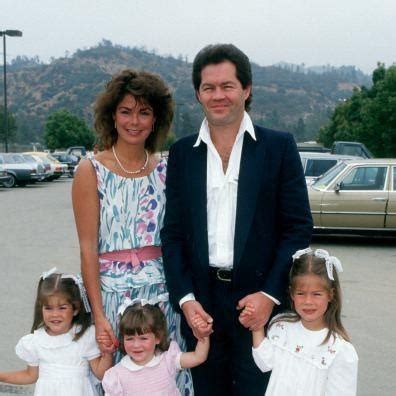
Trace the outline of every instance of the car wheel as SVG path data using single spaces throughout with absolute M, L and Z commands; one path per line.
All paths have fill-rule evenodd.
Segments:
M 14 187 L 16 183 L 16 179 L 15 176 L 11 175 L 10 175 L 9 174 L 10 178 L 8 181 L 4 182 L 3 183 L 4 187 L 9 188 L 10 188 Z

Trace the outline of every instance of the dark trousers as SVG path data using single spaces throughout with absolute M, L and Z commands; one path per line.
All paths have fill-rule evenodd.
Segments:
M 243 327 L 238 320 L 239 311 L 236 310 L 237 301 L 232 298 L 232 282 L 223 282 L 212 277 L 212 292 L 213 312 L 210 312 L 214 320 L 213 328 L 214 332 L 210 338 L 210 348 L 207 361 L 203 364 L 192 370 L 195 396 L 264 396 L 270 373 L 262 373 L 255 364 L 252 357 L 252 337 L 251 332 Z M 186 335 L 187 343 L 189 350 L 195 349 L 196 340 L 189 330 Z

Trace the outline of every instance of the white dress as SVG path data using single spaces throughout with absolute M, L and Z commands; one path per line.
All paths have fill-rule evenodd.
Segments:
M 49 336 L 43 327 L 23 337 L 22 337 L 16 346 L 16 354 L 30 366 L 39 366 L 39 377 L 35 387 L 34 396 L 94 396 L 95 392 L 89 380 L 89 361 L 101 355 L 95 340 L 95 330 L 94 326 L 89 327 L 81 338 L 76 341 L 72 341 L 77 327 L 74 326 L 68 333 L 56 336 Z
M 339 337 L 331 336 L 329 341 L 321 345 L 327 334 L 328 328 L 318 331 L 312 331 L 305 328 L 300 321 L 294 323 L 282 321 L 271 325 L 268 335 L 257 348 L 253 348 L 253 358 L 262 372 L 272 371 L 267 390 L 265 396 L 356 396 L 358 357 L 353 345 Z

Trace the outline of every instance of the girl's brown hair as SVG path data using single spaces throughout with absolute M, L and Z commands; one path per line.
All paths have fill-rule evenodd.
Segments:
M 328 332 L 323 342 L 323 344 L 327 342 L 333 334 L 333 336 L 339 335 L 348 342 L 350 339 L 341 321 L 341 314 L 342 302 L 339 278 L 336 269 L 333 270 L 333 281 L 329 278 L 326 267 L 326 261 L 323 257 L 316 256 L 314 252 L 302 254 L 299 258 L 294 259 L 292 267 L 289 276 L 290 294 L 292 295 L 296 286 L 296 277 L 313 274 L 319 277 L 323 280 L 327 290 L 331 297 L 326 311 L 324 315 L 324 320 L 328 329 Z M 271 323 L 273 323 L 282 320 L 293 322 L 299 321 L 301 319 L 297 312 L 294 309 L 292 300 L 291 302 L 292 311 L 284 314 Z
M 135 303 L 126 309 L 120 320 L 119 333 L 120 331 L 120 345 L 123 353 L 125 353 L 124 342 L 124 336 L 129 335 L 142 335 L 146 333 L 152 332 L 160 341 L 156 348 L 163 352 L 169 349 L 169 343 L 166 319 L 161 309 L 156 305 L 146 304 L 142 306 L 141 303 Z
M 41 278 L 38 285 L 34 311 L 34 318 L 31 330 L 32 333 L 39 328 L 46 326 L 43 319 L 43 306 L 47 303 L 49 298 L 56 295 L 61 295 L 72 305 L 73 309 L 78 312 L 73 318 L 72 323 L 74 325 L 79 325 L 73 340 L 76 341 L 81 337 L 91 324 L 91 315 L 86 311 L 81 297 L 79 288 L 72 278 L 62 278 L 62 274 L 55 273 L 48 276 L 44 279 Z
M 105 91 L 99 95 L 95 103 L 94 108 L 95 117 L 94 126 L 102 145 L 107 149 L 112 147 L 117 140 L 118 134 L 114 124 L 113 117 L 118 105 L 124 98 L 128 94 L 132 95 L 137 102 L 142 104 L 149 105 L 153 110 L 155 121 L 153 129 L 145 143 L 145 148 L 151 153 L 159 149 L 166 138 L 169 132 L 173 117 L 174 109 L 174 103 L 168 87 L 158 75 L 149 72 L 127 69 L 113 76 L 111 80 L 107 83 Z

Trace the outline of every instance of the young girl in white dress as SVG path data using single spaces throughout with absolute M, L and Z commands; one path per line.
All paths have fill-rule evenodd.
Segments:
M 89 304 L 81 280 L 73 275 L 56 273 L 56 269 L 55 268 L 43 274 L 39 282 L 35 306 L 32 333 L 21 338 L 16 347 L 16 354 L 28 364 L 24 370 L 9 372 L 0 372 L 0 381 L 12 384 L 23 385 L 36 383 L 34 395 L 39 396 L 92 396 L 96 394 L 89 378 L 89 366 L 97 377 L 101 379 L 104 373 L 112 364 L 112 358 L 111 354 L 101 356 L 95 340 L 95 330 L 91 323 L 91 318 Z
M 166 319 L 158 303 L 167 300 L 167 292 L 148 301 L 143 299 L 136 299 L 132 300 L 127 297 L 118 311 L 122 316 L 120 322 L 120 345 L 122 352 L 126 354 L 118 364 L 106 371 L 102 383 L 106 396 L 175 396 L 181 394 L 176 384 L 176 375 L 179 370 L 197 366 L 206 360 L 209 348 L 209 338 L 207 337 L 197 342 L 195 352 L 181 352 L 177 343 L 168 340 Z M 202 320 L 198 315 L 194 320 L 200 325 L 204 325 Z
M 309 248 L 295 252 L 293 256 L 293 264 L 290 274 L 290 294 L 293 312 L 277 315 L 270 324 L 267 337 L 262 329 L 253 332 L 253 358 L 262 372 L 272 371 L 265 396 L 351 396 L 356 395 L 357 381 L 358 357 L 341 322 L 341 291 L 337 273 L 342 271 L 341 264 L 337 258 L 330 256 L 327 251 L 320 249 L 313 251 Z M 248 316 L 254 309 L 248 305 L 243 312 Z

